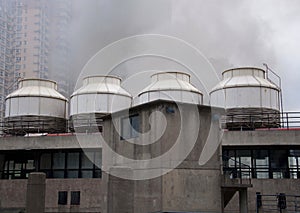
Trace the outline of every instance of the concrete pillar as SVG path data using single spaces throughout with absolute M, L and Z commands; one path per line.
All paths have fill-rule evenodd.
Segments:
M 108 213 L 133 213 L 134 211 L 134 182 L 133 180 L 120 178 L 118 177 L 122 177 L 126 176 L 128 177 L 132 176 L 132 171 L 130 168 L 122 167 L 114 167 L 110 169 L 108 188 Z
M 239 203 L 240 213 L 248 213 L 248 202 L 247 193 L 247 189 L 243 189 L 239 191 Z
M 45 199 L 46 183 L 45 185 L 46 179 L 46 175 L 43 173 L 39 173 L 35 172 L 37 173 L 31 173 L 29 176 L 27 187 L 26 202 L 26 213 L 43 213 L 45 210 Z

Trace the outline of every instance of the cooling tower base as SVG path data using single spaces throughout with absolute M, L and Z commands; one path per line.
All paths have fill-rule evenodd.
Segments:
M 279 128 L 280 126 L 280 113 L 278 110 L 262 108 L 234 108 L 232 109 L 227 109 L 226 111 L 226 115 L 222 122 L 222 124 L 223 128 L 231 130 L 253 130 L 259 128 Z
M 5 121 L 4 132 L 8 134 L 15 135 L 24 135 L 28 133 L 65 133 L 67 130 L 67 120 L 63 118 L 52 117 L 48 116 L 17 116 L 15 117 L 11 117 L 5 118 Z

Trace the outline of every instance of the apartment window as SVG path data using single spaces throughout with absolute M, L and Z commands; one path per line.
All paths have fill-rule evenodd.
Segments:
M 140 125 L 140 120 L 139 115 L 134 115 L 124 118 L 121 119 L 121 139 L 124 140 L 132 138 L 134 138 L 138 137 Z
M 67 205 L 68 193 L 67 191 L 59 191 L 58 194 L 58 205 Z
M 71 205 L 80 205 L 80 191 L 72 191 L 71 194 Z

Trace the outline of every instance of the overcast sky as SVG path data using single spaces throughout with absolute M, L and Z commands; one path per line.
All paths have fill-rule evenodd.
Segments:
M 74 13 L 71 38 L 74 61 L 74 72 L 79 73 L 87 61 L 102 48 L 120 39 L 139 34 L 159 34 L 172 36 L 182 39 L 197 48 L 214 66 L 218 73 L 229 68 L 241 66 L 254 66 L 263 68 L 262 64 L 266 63 L 281 76 L 284 100 L 284 110 L 300 110 L 300 31 L 300 0 L 230 0 L 226 1 L 216 0 L 96 0 L 74 0 Z M 158 59 L 150 58 L 132 60 L 119 66 L 115 71 L 121 76 L 131 75 L 136 72 L 154 69 L 173 69 L 174 64 L 162 59 Z M 139 82 L 138 89 L 146 86 L 148 80 Z

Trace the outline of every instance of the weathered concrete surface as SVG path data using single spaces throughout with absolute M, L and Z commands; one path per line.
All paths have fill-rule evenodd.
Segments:
M 158 164 L 145 163 L 143 168 L 136 170 L 133 169 L 133 173 L 143 171 L 147 171 L 149 175 L 152 171 L 159 170 L 165 175 L 149 180 L 144 180 L 134 181 L 134 213 L 153 212 L 182 211 L 183 212 L 206 212 L 221 213 L 221 187 L 220 144 L 216 143 L 212 144 L 207 151 L 211 155 L 203 165 L 199 165 L 199 158 L 207 143 L 215 141 L 207 141 L 211 126 L 213 120 L 210 107 L 183 105 L 176 106 L 176 104 L 167 102 L 168 103 L 155 103 L 151 104 L 145 108 L 135 108 L 130 111 L 130 115 L 138 114 L 140 117 L 140 131 L 143 135 L 128 141 L 122 139 L 119 134 L 121 131 L 120 123 L 121 119 L 129 115 L 121 113 L 113 116 L 114 124 L 110 119 L 104 120 L 104 130 L 103 134 L 108 145 L 117 153 L 128 158 L 138 160 L 143 160 L 157 158 L 165 154 L 178 142 L 180 148 L 174 151 Z M 104 146 L 103 153 L 103 166 L 106 168 L 117 166 L 131 166 L 131 164 L 125 163 L 123 158 L 119 157 L 111 158 L 107 155 L 108 152 Z M 187 156 L 182 157 L 182 152 L 187 150 L 188 146 L 190 142 L 195 142 Z M 218 135 L 219 125 L 213 125 L 212 134 Z M 124 204 L 119 209 L 115 208 L 115 212 L 124 212 L 124 208 L 130 208 Z M 173 108 L 173 113 L 166 113 L 166 107 Z M 122 191 L 123 191 L 122 181 L 116 182 L 113 185 L 119 184 Z M 128 197 L 124 197 L 124 202 L 131 202 Z M 153 142 L 144 146 L 144 142 Z M 128 189 L 129 193 L 128 196 L 131 196 L 131 190 Z M 214 123 L 218 124 L 217 118 Z M 174 163 L 178 166 L 173 167 Z
M 110 175 L 109 174 L 108 187 L 108 212 L 115 213 L 113 212 L 126 213 L 134 212 L 134 183 L 132 180 L 128 179 L 121 179 L 121 178 Z M 111 172 L 115 174 L 122 173 L 128 173 L 125 175 L 132 176 L 132 171 L 130 168 L 120 167 L 116 168 L 115 166 L 115 168 L 111 168 L 112 171 Z
M 221 189 L 219 183 L 221 182 L 220 178 L 220 171 L 215 170 L 205 170 L 183 169 L 176 169 L 163 177 L 163 212 L 173 211 L 186 212 L 206 212 L 221 213 Z
M 159 177 L 154 179 L 144 180 L 134 181 L 134 211 L 135 213 L 146 212 L 160 212 L 162 208 L 162 179 L 163 178 Z
M 28 182 L 27 183 L 26 202 L 26 212 L 29 213 L 40 213 L 45 211 L 45 201 L 46 185 L 45 187 L 46 181 L 46 177 L 45 173 L 36 173 L 38 172 L 29 174 Z
M 103 182 L 107 182 L 107 178 L 104 174 L 102 179 L 46 179 L 46 200 L 45 204 L 46 208 L 45 212 L 102 212 L 106 212 L 106 206 L 104 200 L 107 200 L 106 194 L 107 190 L 106 183 L 104 185 Z M 26 196 L 27 180 L 0 180 L 0 209 L 25 208 L 26 202 Z M 81 191 L 81 199 L 80 206 L 70 206 L 70 191 Z M 68 204 L 64 206 L 58 206 L 58 191 L 68 191 Z
M 271 145 L 269 146 L 276 145 L 300 145 L 300 130 L 260 130 L 258 131 L 225 131 L 222 138 L 222 145 L 225 146 L 248 146 Z
M 99 134 L 77 134 L 79 135 L 51 136 L 29 137 L 16 136 L 4 137 L 0 137 L 0 150 L 18 150 L 51 149 L 69 149 L 92 148 L 101 148 L 101 142 Z

